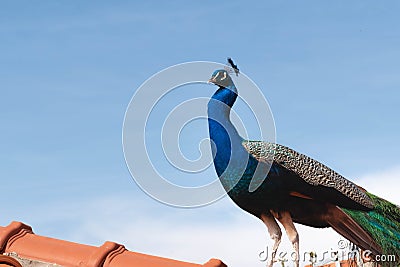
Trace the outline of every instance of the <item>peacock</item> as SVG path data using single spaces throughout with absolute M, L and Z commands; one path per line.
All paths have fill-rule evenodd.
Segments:
M 268 267 L 273 265 L 275 255 L 281 240 L 282 233 L 277 221 L 281 223 L 284 228 L 296 254 L 295 266 L 299 267 L 299 236 L 293 222 L 313 227 L 322 228 L 331 227 L 340 234 L 363 250 L 368 250 L 374 255 L 395 255 L 397 262 L 381 263 L 381 265 L 394 266 L 400 262 L 400 207 L 370 193 L 323 164 L 303 154 L 297 152 L 285 146 L 270 142 L 245 140 L 239 134 L 230 120 L 230 111 L 238 96 L 238 91 L 228 71 L 223 69 L 213 71 L 210 82 L 219 87 L 208 102 L 208 123 L 211 148 L 215 170 L 221 183 L 234 203 L 247 212 L 259 218 L 267 227 L 270 236 L 273 241 L 272 256 L 268 262 Z M 255 180 L 261 181 L 255 190 L 250 190 L 251 184 Z M 237 69 L 236 65 L 230 64 L 233 68 Z

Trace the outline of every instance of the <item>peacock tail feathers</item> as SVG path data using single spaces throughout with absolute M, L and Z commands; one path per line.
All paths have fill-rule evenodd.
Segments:
M 367 192 L 367 194 L 372 200 L 374 204 L 374 209 L 368 212 L 352 210 L 343 208 L 342 210 L 361 226 L 365 231 L 369 233 L 380 247 L 382 251 L 382 255 L 395 255 L 397 263 L 400 263 L 400 207 L 386 200 Z

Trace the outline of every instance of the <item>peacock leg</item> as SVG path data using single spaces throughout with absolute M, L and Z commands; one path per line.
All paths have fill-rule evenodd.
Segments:
M 271 239 L 273 239 L 274 243 L 272 250 L 271 257 L 268 261 L 267 267 L 272 267 L 272 266 L 274 262 L 277 250 L 281 241 L 282 232 L 273 215 L 269 212 L 265 213 L 260 216 L 261 219 L 267 227 L 268 231 L 270 235 Z
M 285 229 L 288 237 L 292 245 L 295 252 L 295 267 L 299 267 L 299 236 L 297 231 L 295 227 L 291 216 L 289 212 L 287 211 L 281 211 L 283 212 L 275 213 L 277 212 L 272 212 L 272 213 L 276 219 L 278 219 Z

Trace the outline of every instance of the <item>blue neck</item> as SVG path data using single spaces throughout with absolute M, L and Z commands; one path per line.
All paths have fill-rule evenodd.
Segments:
M 221 87 L 217 90 L 208 103 L 208 121 L 210 138 L 214 144 L 212 146 L 212 150 L 214 158 L 214 163 L 217 174 L 221 179 L 221 175 L 227 168 L 231 158 L 235 161 L 243 159 L 244 156 L 247 160 L 248 155 L 242 145 L 243 138 L 239 134 L 230 120 L 230 114 L 231 108 L 237 97 L 237 90 L 233 84 L 227 88 Z
M 227 112 L 228 117 L 230 112 L 230 111 L 237 98 L 238 94 L 238 92 L 235 86 L 236 85 L 231 85 L 227 87 L 219 87 L 219 89 L 215 92 L 210 101 L 208 105 L 208 112 L 210 112 L 210 109 L 213 109 L 217 106 L 211 103 L 221 102 L 225 104 L 225 105 L 218 106 L 218 112 L 222 111 Z M 213 100 L 218 100 L 214 102 L 213 101 Z
M 231 197 L 240 197 L 244 192 L 248 193 L 253 187 L 258 188 L 264 180 L 269 170 L 269 164 L 261 164 L 258 170 L 259 162 L 247 152 L 243 145 L 244 140 L 239 134 L 230 120 L 230 111 L 237 98 L 237 91 L 234 85 L 225 88 L 221 86 L 211 98 L 208 104 L 208 116 L 209 132 L 212 143 L 212 151 L 214 159 L 214 166 L 220 181 Z M 251 185 L 254 176 L 255 184 Z

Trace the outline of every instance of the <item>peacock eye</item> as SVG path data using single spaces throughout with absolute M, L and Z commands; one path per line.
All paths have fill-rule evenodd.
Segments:
M 225 72 L 223 72 L 224 75 L 222 79 L 221 77 L 221 81 L 227 78 L 227 73 Z
M 219 72 L 215 75 L 214 79 L 216 79 L 219 75 L 220 73 Z

